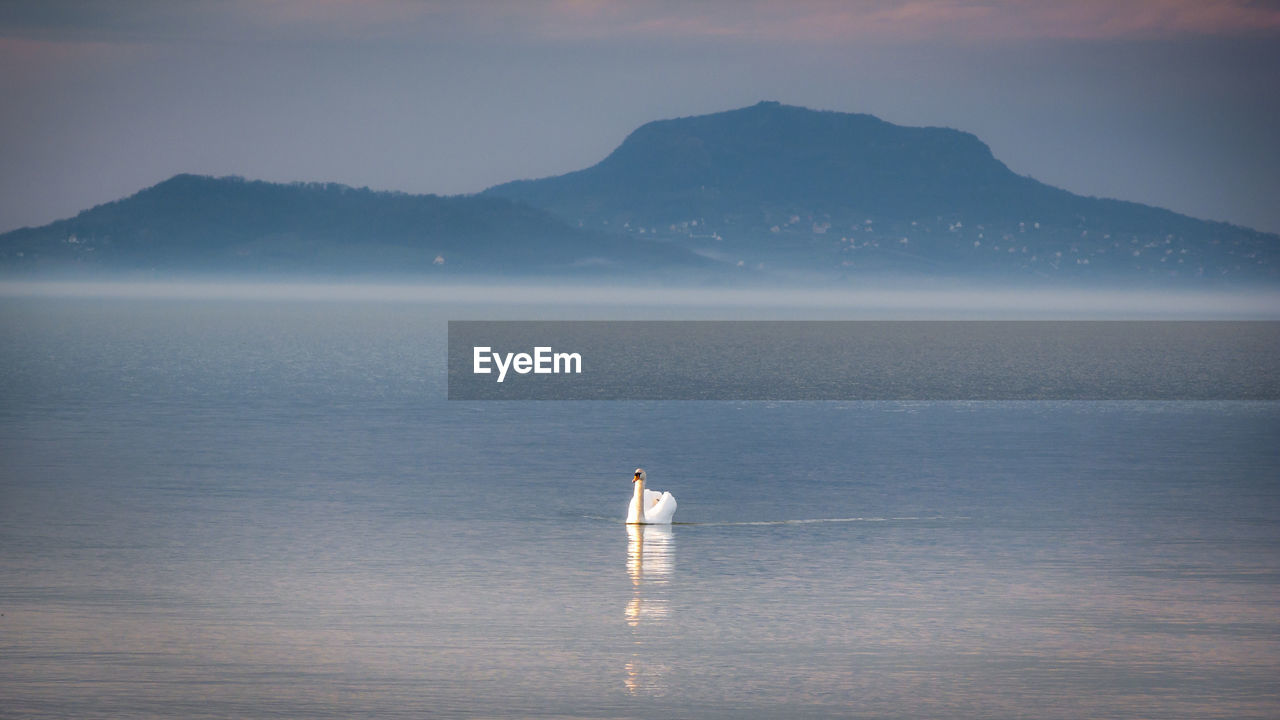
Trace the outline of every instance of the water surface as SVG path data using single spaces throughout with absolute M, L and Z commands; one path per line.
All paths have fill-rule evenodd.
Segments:
M 428 304 L 8 299 L 0 314 L 0 713 L 17 717 L 884 717 L 1276 717 L 1280 711 L 1280 404 L 1258 402 L 446 402 L 444 324 L 456 311 Z M 621 523 L 635 466 L 645 466 L 651 487 L 676 493 L 680 525 L 629 530 Z

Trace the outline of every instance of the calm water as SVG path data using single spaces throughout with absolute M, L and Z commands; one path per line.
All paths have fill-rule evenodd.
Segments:
M 791 403 L 738 402 L 446 403 L 444 309 L 412 304 L 7 300 L 0 313 L 0 717 L 1036 717 L 1277 717 L 1280 702 L 1280 404 L 1235 402 Z M 635 465 L 646 467 L 651 487 L 677 495 L 679 525 L 630 531 L 621 523 Z

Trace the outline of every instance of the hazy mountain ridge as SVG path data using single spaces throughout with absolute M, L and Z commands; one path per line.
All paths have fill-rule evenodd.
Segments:
M 1227 224 L 1204 221 L 1138 203 L 1079 196 L 1012 172 L 975 135 L 951 129 L 901 127 L 867 115 L 819 111 L 767 102 L 745 108 L 707 115 L 652 122 L 637 129 L 609 156 L 590 168 L 555 177 L 506 183 L 485 192 L 542 207 L 582 226 L 670 240 L 736 264 L 857 274 L 883 271 L 951 275 L 1106 277 L 1221 277 L 1272 281 L 1280 278 L 1280 237 Z
M 597 165 L 556 177 L 506 183 L 472 196 L 411 195 L 320 183 L 283 184 L 182 174 L 130 196 L 41 227 L 0 234 L 0 271 L 13 275 L 71 271 L 409 275 L 453 274 L 535 276 L 673 273 L 691 279 L 768 275 L 801 280 L 910 276 L 956 279 L 1280 282 L 1280 236 L 1198 219 L 1136 203 L 1079 196 L 1012 172 L 974 135 L 953 129 L 900 127 L 869 115 L 820 111 L 768 102 L 725 112 L 646 123 Z
M 232 177 L 220 178 L 183 174 L 121 199 L 39 228 L 24 228 L 0 236 L 0 262 L 14 270 L 81 269 L 236 272 L 409 273 L 568 272 L 607 268 L 694 266 L 707 263 L 689 251 L 655 242 L 641 242 L 572 228 L 543 210 L 497 197 L 416 195 L 358 189 L 331 183 L 278 184 Z
M 568 217 L 584 211 L 595 214 L 607 213 L 659 223 L 686 220 L 690 214 L 743 213 L 757 210 L 743 203 L 783 206 L 801 205 L 894 215 L 933 210 L 939 202 L 980 200 L 991 185 L 1012 175 L 975 136 L 950 129 L 900 127 L 867 115 L 815 111 L 763 102 L 753 107 L 707 115 L 651 122 L 634 131 L 613 153 L 591 168 L 543 180 L 519 181 L 493 187 L 486 194 L 516 198 Z M 1029 201 L 1038 189 L 1034 182 L 1021 182 Z

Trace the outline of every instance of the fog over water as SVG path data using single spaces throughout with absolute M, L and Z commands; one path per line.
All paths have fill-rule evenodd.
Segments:
M 378 283 L 175 280 L 148 281 L 0 281 L 0 297 L 42 297 L 276 301 L 397 302 L 448 303 L 471 312 L 514 312 L 509 319 L 525 319 L 537 315 L 606 319 L 670 315 L 677 310 L 680 317 L 718 317 L 723 316 L 884 319 L 1280 319 L 1280 290 L 1268 288 L 1181 290 L 1102 288 L 1037 288 L 993 287 L 937 282 L 918 285 L 865 285 L 857 288 L 717 287 L 685 287 L 638 283 L 471 282 L 419 284 L 403 282 Z

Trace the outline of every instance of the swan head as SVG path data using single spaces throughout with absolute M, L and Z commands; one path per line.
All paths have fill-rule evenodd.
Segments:
M 634 473 L 633 482 L 644 482 L 647 476 L 644 470 L 640 468 L 637 468 Z

